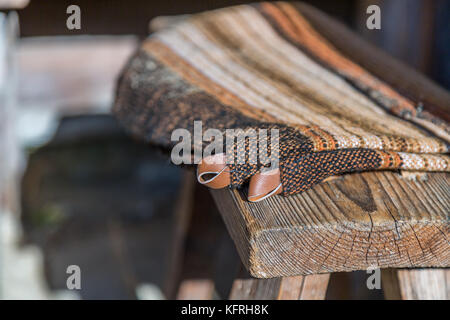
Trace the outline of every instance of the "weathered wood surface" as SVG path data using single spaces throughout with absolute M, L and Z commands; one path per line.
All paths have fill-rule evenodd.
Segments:
M 268 300 L 324 300 L 327 290 L 330 274 L 317 274 L 319 275 L 298 276 L 267 279 L 241 278 L 235 279 L 229 298 L 232 300 L 251 300 L 255 299 Z
M 383 287 L 386 299 L 405 300 L 450 300 L 450 269 L 433 269 L 386 269 L 382 271 L 382 279 Z
M 242 191 L 225 189 L 212 191 L 213 196 L 237 248 L 243 262 L 253 277 L 263 278 L 358 270 L 374 266 L 383 268 L 392 267 L 450 267 L 449 223 L 450 201 L 449 173 L 434 173 L 426 175 L 426 180 L 413 181 L 402 177 L 397 172 L 381 171 L 359 173 L 344 175 L 337 179 L 322 183 L 300 194 L 289 197 L 276 196 L 258 203 L 249 203 Z

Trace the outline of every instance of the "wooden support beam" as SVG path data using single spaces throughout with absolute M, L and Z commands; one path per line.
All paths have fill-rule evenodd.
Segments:
M 232 300 L 250 300 L 254 299 L 269 300 L 321 300 L 325 299 L 326 292 L 328 285 L 330 274 L 317 274 L 319 275 L 298 276 L 267 279 L 258 279 L 246 277 L 235 279 L 229 298 Z
M 212 193 L 229 231 L 237 247 L 242 261 L 253 277 L 266 278 L 358 270 L 364 270 L 370 267 L 448 267 L 450 263 L 449 225 L 450 195 L 447 191 L 450 187 L 450 175 L 446 173 L 429 173 L 424 181 L 411 181 L 394 172 L 365 172 L 344 175 L 339 179 L 324 182 L 300 194 L 288 197 L 276 196 L 258 203 L 249 203 L 244 191 L 232 190 L 213 190 Z
M 186 239 L 192 215 L 194 198 L 195 182 L 193 173 L 189 171 L 184 171 L 182 177 L 180 189 L 176 200 L 174 224 L 174 229 L 168 265 L 169 267 L 165 281 L 164 293 L 167 298 L 172 298 L 176 295 L 178 283 L 182 270 L 182 266 L 186 243 Z
M 281 283 L 280 290 L 278 296 L 278 300 L 324 300 L 329 282 L 330 274 L 319 274 L 315 275 L 287 277 L 282 278 Z
M 299 300 L 324 300 L 325 298 L 327 288 L 329 282 L 330 274 L 319 274 L 313 275 L 304 276 L 303 284 L 302 289 L 299 296 Z
M 382 283 L 386 299 L 393 300 L 450 300 L 450 269 L 433 269 L 382 269 Z
M 227 233 L 210 193 L 204 186 L 196 183 L 192 172 L 185 170 L 181 188 L 179 193 L 174 222 L 175 234 L 172 245 L 170 262 L 164 291 L 167 298 L 172 299 L 194 299 L 201 300 L 212 299 L 217 297 L 224 298 L 228 296 L 232 281 L 239 266 L 239 259 L 233 244 Z

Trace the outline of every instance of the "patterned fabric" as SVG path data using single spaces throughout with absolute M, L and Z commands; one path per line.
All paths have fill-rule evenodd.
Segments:
M 125 127 L 132 133 L 148 142 L 170 150 L 175 143 L 171 141 L 171 133 L 179 127 L 193 132 L 194 121 L 202 121 L 203 129 L 216 128 L 223 132 L 227 129 L 280 129 L 279 147 L 281 179 L 285 195 L 301 192 L 331 175 L 354 171 L 382 169 L 396 169 L 426 171 L 449 171 L 449 159 L 450 128 L 447 122 L 433 116 L 417 101 L 413 101 L 344 56 L 306 20 L 294 5 L 281 2 L 232 7 L 198 14 L 170 28 L 158 32 L 145 41 L 139 51 L 130 61 L 119 80 L 114 111 Z M 260 163 L 247 163 L 230 166 L 232 186 L 240 186 L 264 166 Z

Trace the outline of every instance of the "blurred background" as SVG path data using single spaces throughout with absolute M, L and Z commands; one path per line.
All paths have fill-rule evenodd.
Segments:
M 185 198 L 180 192 L 193 179 L 156 151 L 126 136 L 109 113 L 114 97 L 115 82 L 123 66 L 142 40 L 151 33 L 149 21 L 158 16 L 188 14 L 248 2 L 213 0 L 192 1 L 100 0 L 93 1 L 37 0 L 0 0 L 0 299 L 155 299 L 172 298 L 183 279 L 203 281 L 216 278 L 215 298 L 225 298 L 229 289 L 228 284 L 239 268 L 239 260 L 232 243 L 217 212 L 211 212 L 207 218 L 198 216 L 199 207 L 188 214 L 179 209 Z M 368 41 L 383 49 L 398 59 L 425 74 L 445 88 L 450 89 L 450 0 L 313 0 L 307 1 L 344 23 Z M 327 299 L 384 298 L 380 290 L 370 291 L 365 287 L 366 272 L 333 274 Z M 366 9 L 371 3 L 381 7 L 381 30 L 367 30 L 366 25 Z M 68 265 L 79 265 L 82 276 L 81 290 L 68 290 L 66 285 Z M 81 30 L 67 30 L 67 6 L 77 4 L 81 10 Z M 198 230 L 183 226 L 184 213 L 191 220 L 199 219 Z M 205 202 L 211 201 L 208 192 L 200 190 L 194 196 Z

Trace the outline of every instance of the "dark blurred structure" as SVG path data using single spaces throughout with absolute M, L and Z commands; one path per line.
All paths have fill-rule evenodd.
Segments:
M 399 60 L 406 63 L 432 78 L 442 86 L 448 89 L 450 88 L 450 2 L 446 0 L 361 0 L 356 2 L 358 9 L 354 26 L 358 33 Z M 380 6 L 382 23 L 381 30 L 369 30 L 365 28 L 366 8 L 371 4 L 376 4 Z
M 38 245 L 43 249 L 46 278 L 51 289 L 65 289 L 67 276 L 65 272 L 68 265 L 78 264 L 83 272 L 83 283 L 80 293 L 83 299 L 136 299 L 136 287 L 143 283 L 149 283 L 161 288 L 164 284 L 165 274 L 168 267 L 173 221 L 173 213 L 179 187 L 180 169 L 171 165 L 155 151 L 140 143 L 135 142 L 125 135 L 111 116 L 104 115 L 67 117 L 62 120 L 54 137 L 49 143 L 30 154 L 27 168 L 22 181 L 22 223 L 24 230 L 24 242 Z
M 193 213 L 181 209 L 178 203 L 181 177 L 179 168 L 170 164 L 158 151 L 131 139 L 120 129 L 112 116 L 107 115 L 65 116 L 51 141 L 36 150 L 30 150 L 28 165 L 22 180 L 21 196 L 23 235 L 23 243 L 39 245 L 44 255 L 44 269 L 47 282 L 51 290 L 66 289 L 66 269 L 69 264 L 77 264 L 82 271 L 83 283 L 80 293 L 82 299 L 135 299 L 139 285 L 151 284 L 168 298 L 176 298 L 179 285 L 189 286 L 198 281 L 209 281 L 214 278 L 216 294 L 223 298 L 228 296 L 234 275 L 239 265 L 239 258 L 218 212 L 209 210 L 213 201 L 206 187 L 197 188 L 189 197 L 194 199 Z M 181 236 L 185 238 L 180 247 L 173 241 Z M 180 230 L 181 221 L 186 221 L 187 230 Z M 191 214 L 195 223 L 189 224 Z M 189 175 L 190 185 L 195 183 Z
M 450 88 L 450 3 L 446 0 L 305 0 L 304 2 L 310 3 L 345 23 L 371 42 L 384 49 L 395 57 L 411 65 L 434 79 L 446 88 Z M 148 23 L 154 17 L 162 15 L 175 15 L 192 13 L 256 1 L 230 0 L 205 0 L 197 1 L 181 0 L 159 1 L 133 0 L 126 1 L 114 0 L 98 0 L 94 1 L 84 0 L 71 1 L 65 0 L 31 0 L 30 4 L 19 12 L 21 23 L 21 35 L 25 37 L 47 35 L 108 34 L 135 34 L 143 37 L 148 34 Z M 81 7 L 82 23 L 82 30 L 68 30 L 64 24 L 67 18 L 66 9 L 70 4 L 77 4 Z M 382 25 L 381 30 L 368 30 L 365 23 L 367 18 L 366 8 L 372 4 L 380 5 Z
M 435 34 L 434 38 L 433 49 L 434 54 L 432 58 L 433 63 L 432 66 L 432 77 L 445 88 L 450 89 L 450 1 L 440 0 L 437 6 Z
M 21 36 L 27 36 L 73 34 L 136 34 L 142 36 L 147 36 L 149 20 L 157 16 L 187 14 L 258 1 L 232 0 L 199 0 L 195 1 L 189 0 L 152 1 L 144 0 L 98 0 L 94 1 L 84 0 L 31 0 L 30 5 L 20 12 L 21 26 Z M 319 8 L 347 22 L 352 23 L 354 15 L 356 0 L 306 0 Z M 82 23 L 82 30 L 67 30 L 65 23 L 67 18 L 66 9 L 70 4 L 75 4 L 81 7 Z

